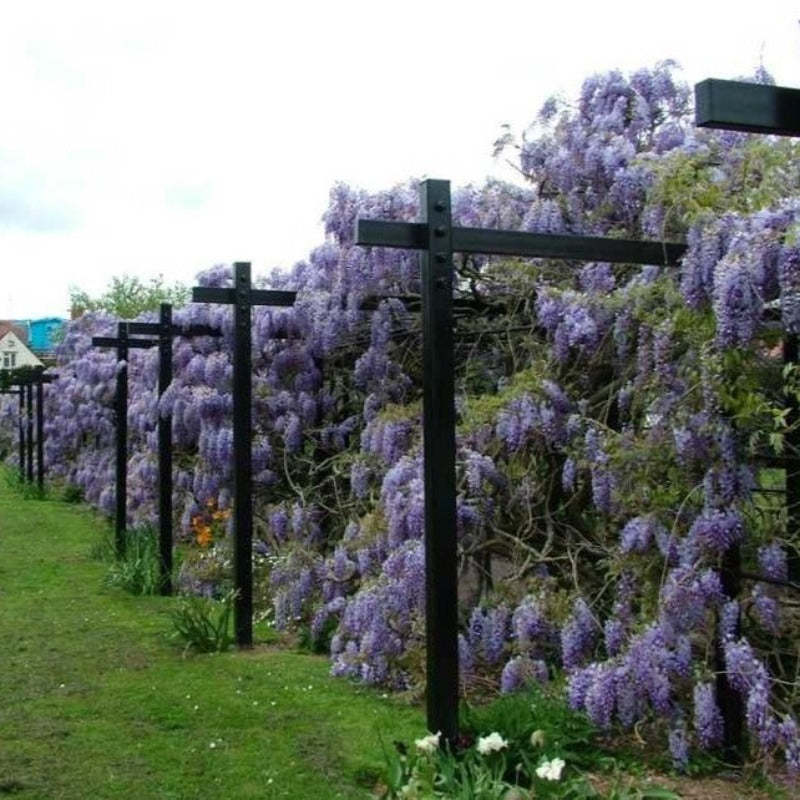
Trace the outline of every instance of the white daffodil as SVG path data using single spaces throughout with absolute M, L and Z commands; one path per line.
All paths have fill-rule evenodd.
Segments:
M 435 734 L 430 734 L 420 739 L 415 740 L 415 745 L 418 751 L 422 753 L 431 753 L 438 749 L 441 735 L 440 731 Z
M 563 770 L 565 766 L 565 761 L 562 759 L 557 757 L 549 761 L 546 761 L 539 766 L 536 770 L 536 775 L 540 778 L 551 781 L 556 781 L 560 779 Z
M 480 737 L 477 742 L 477 749 L 480 754 L 486 755 L 492 752 L 501 750 L 507 746 L 508 742 L 501 737 L 499 733 L 494 732 L 485 737 Z

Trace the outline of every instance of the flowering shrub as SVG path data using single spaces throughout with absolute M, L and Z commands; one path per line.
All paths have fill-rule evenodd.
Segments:
M 497 147 L 513 155 L 528 182 L 524 188 L 494 181 L 453 193 L 453 223 L 559 233 L 686 240 L 689 248 L 680 268 L 530 261 L 458 256 L 457 296 L 483 311 L 458 317 L 456 332 L 459 562 L 461 566 L 460 672 L 465 693 L 496 687 L 507 693 L 565 678 L 567 700 L 604 730 L 659 718 L 676 764 L 684 766 L 692 748 L 716 748 L 722 742 L 716 676 L 741 699 L 754 751 L 780 754 L 798 770 L 796 620 L 789 611 L 787 580 L 797 581 L 797 532 L 787 523 L 784 505 L 760 490 L 782 486 L 782 475 L 758 468 L 761 455 L 780 455 L 789 448 L 798 423 L 785 410 L 785 389 L 796 391 L 798 370 L 775 362 L 781 331 L 762 324 L 766 313 L 780 313 L 783 330 L 796 331 L 800 277 L 797 144 L 733 133 L 696 130 L 690 121 L 689 91 L 667 63 L 626 76 L 616 72 L 587 78 L 575 105 L 548 102 L 522 141 L 506 135 Z M 353 246 L 356 217 L 410 220 L 417 216 L 416 187 L 411 183 L 373 194 L 336 185 L 325 216 L 326 240 L 301 263 L 268 279 L 271 286 L 299 291 L 293 309 L 258 308 L 253 313 L 255 558 L 262 559 L 270 582 L 259 601 L 272 604 L 275 624 L 330 647 L 333 673 L 395 688 L 420 688 L 424 639 L 423 499 L 419 319 L 399 298 L 420 293 L 417 256 L 405 251 Z M 222 338 L 175 339 L 175 379 L 163 397 L 156 397 L 157 352 L 130 354 L 130 522 L 152 524 L 156 506 L 156 415 L 173 414 L 176 520 L 184 537 L 208 508 L 229 509 L 231 493 L 231 313 L 223 307 L 189 304 L 175 312 L 176 325 L 211 324 L 222 329 Z M 96 313 L 71 323 L 59 348 L 58 380 L 46 388 L 48 467 L 106 513 L 113 509 L 113 354 L 91 349 L 91 336 L 111 332 L 115 319 Z M 219 265 L 198 277 L 205 286 L 230 286 L 231 268 Z M 361 310 L 367 296 L 385 296 L 374 311 Z M 207 589 L 199 567 L 186 580 Z M 0 427 L 14 423 L 4 399 Z M 201 532 L 208 554 L 218 548 Z

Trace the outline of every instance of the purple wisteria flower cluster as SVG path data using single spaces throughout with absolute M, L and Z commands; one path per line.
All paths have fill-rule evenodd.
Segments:
M 796 241 L 799 201 L 785 192 L 795 172 L 792 148 L 743 136 L 694 130 L 687 88 L 667 62 L 628 76 L 616 72 L 587 79 L 574 106 L 551 101 L 521 142 L 506 136 L 499 148 L 516 152 L 525 187 L 492 181 L 453 192 L 454 223 L 549 233 L 660 238 L 666 229 L 686 238 L 688 251 L 681 268 L 456 256 L 455 295 L 483 311 L 458 315 L 455 332 L 457 362 L 457 531 L 461 580 L 458 641 L 462 686 L 513 692 L 532 682 L 564 678 L 568 702 L 604 729 L 661 717 L 674 763 L 684 769 L 694 747 L 713 751 L 723 740 L 725 720 L 715 692 L 721 673 L 742 697 L 742 711 L 755 750 L 782 753 L 791 768 L 800 769 L 795 684 L 782 642 L 797 635 L 786 599 L 797 543 L 780 510 L 768 520 L 756 504 L 764 477 L 754 457 L 760 446 L 785 441 L 787 423 L 776 332 L 763 324 L 767 312 L 791 333 L 800 325 L 800 259 Z M 375 194 L 336 184 L 324 217 L 326 239 L 305 260 L 258 283 L 298 292 L 294 308 L 258 308 L 253 315 L 253 446 L 256 553 L 265 569 L 259 599 L 276 626 L 330 652 L 332 673 L 383 686 L 418 689 L 424 679 L 425 513 L 421 392 L 421 325 L 414 303 L 420 292 L 419 261 L 411 251 L 353 246 L 357 217 L 412 221 L 418 214 L 416 183 L 409 182 Z M 190 303 L 174 311 L 177 326 L 214 325 L 221 337 L 175 337 L 173 385 L 157 397 L 157 351 L 132 351 L 127 364 L 130 387 L 129 523 L 153 523 L 157 507 L 157 418 L 172 415 L 176 538 L 187 544 L 193 518 L 209 505 L 229 510 L 232 490 L 232 314 L 228 307 Z M 69 324 L 58 349 L 58 381 L 46 387 L 47 470 L 107 514 L 114 510 L 114 383 L 120 366 L 112 352 L 91 347 L 91 336 L 114 334 L 116 318 L 89 313 Z M 0 400 L 0 446 L 12 461 L 17 409 L 12 399 Z M 206 286 L 232 286 L 232 268 L 219 264 L 197 277 Z

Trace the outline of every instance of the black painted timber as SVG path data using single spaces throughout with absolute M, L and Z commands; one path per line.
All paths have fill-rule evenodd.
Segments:
M 455 741 L 458 731 L 458 706 L 457 589 L 455 389 L 453 333 L 453 246 L 449 181 L 427 180 L 420 184 L 420 208 L 427 239 L 421 255 L 423 338 L 423 413 L 425 508 L 426 614 L 427 690 L 426 695 L 427 715 L 430 731 L 440 731 L 449 742 Z
M 279 290 L 259 290 L 251 287 L 248 292 L 248 303 L 251 307 L 255 305 L 265 305 L 283 307 L 288 307 L 294 304 L 296 297 L 296 292 Z M 192 301 L 206 303 L 233 304 L 238 302 L 238 296 L 239 289 L 208 287 L 194 287 L 192 291 Z M 236 262 L 240 265 L 248 262 Z
M 127 325 L 123 323 L 118 323 L 116 396 L 115 411 L 116 433 L 115 518 L 115 538 L 117 557 L 124 558 L 126 543 L 127 511 L 127 473 L 128 439 L 127 411 L 128 401 L 128 384 L 127 380 L 129 352 L 128 348 L 129 340 Z
M 239 612 L 235 621 L 237 642 L 246 647 L 252 645 L 252 405 L 252 347 L 251 312 L 254 295 L 251 285 L 250 263 L 235 263 L 234 278 L 235 287 L 234 316 L 233 396 L 233 441 L 239 443 L 234 449 L 234 510 L 238 532 L 234 544 L 234 558 L 236 571 L 239 576 L 238 596 Z M 265 302 L 279 299 L 275 296 Z M 288 304 L 294 301 L 293 296 Z
M 252 305 L 287 307 L 294 305 L 296 292 L 254 289 L 251 280 L 251 266 L 249 262 L 235 262 L 234 267 L 234 288 L 194 287 L 192 291 L 192 302 L 232 304 L 234 309 L 233 362 L 232 392 L 233 399 L 233 556 L 235 597 L 234 602 L 234 626 L 237 646 L 248 649 L 253 644 L 252 621 L 253 612 L 252 589 L 252 551 L 253 529 L 252 475 Z
M 36 438 L 37 484 L 40 491 L 44 489 L 44 458 L 43 453 L 44 431 L 43 394 L 43 381 L 36 381 L 35 385 L 36 389 Z
M 32 383 L 27 382 L 24 384 L 26 393 L 26 416 L 27 438 L 28 445 L 27 450 L 27 479 L 29 483 L 33 483 L 34 475 L 33 459 L 34 453 L 34 428 L 33 405 L 33 387 Z
M 172 594 L 173 546 L 173 463 L 172 440 L 172 415 L 159 413 L 157 422 L 159 475 L 158 484 L 159 528 L 159 594 L 166 596 Z M 204 336 L 221 337 L 221 331 L 213 326 L 196 324 L 184 326 L 173 324 L 171 303 L 161 303 L 158 322 L 128 322 L 128 334 L 157 336 L 157 340 L 134 340 L 148 347 L 159 346 L 159 358 L 158 395 L 160 399 L 173 380 L 173 340 L 175 336 L 192 337 Z
M 488 254 L 523 257 L 676 266 L 685 253 L 687 245 L 680 243 L 647 241 L 533 233 L 517 231 L 454 227 L 452 231 L 452 247 L 455 252 Z M 426 242 L 426 224 L 359 219 L 356 223 L 355 243 L 364 246 L 376 246 L 423 250 Z
M 800 89 L 717 79 L 707 79 L 695 85 L 695 124 L 700 127 L 787 136 L 800 136 Z
M 163 415 L 158 411 L 159 478 L 159 551 L 160 575 L 159 588 L 160 594 L 165 596 L 172 594 L 173 544 L 173 462 L 172 439 L 172 414 Z M 173 347 L 172 305 L 168 303 L 162 303 L 160 309 L 158 395 L 160 399 L 171 384 L 173 377 Z
M 118 323 L 117 337 L 96 336 L 92 338 L 92 345 L 96 347 L 115 347 L 118 364 L 115 397 L 116 447 L 115 482 L 115 545 L 117 557 L 122 558 L 125 552 L 125 544 L 127 524 L 127 472 L 128 438 L 127 410 L 128 404 L 128 381 L 127 377 L 129 349 L 146 349 L 156 345 L 155 340 L 135 339 L 129 336 L 129 323 L 122 321 Z
M 19 445 L 19 470 L 20 480 L 24 482 L 25 476 L 26 445 L 24 419 L 24 408 L 25 400 L 23 387 L 19 386 L 19 412 L 18 423 Z

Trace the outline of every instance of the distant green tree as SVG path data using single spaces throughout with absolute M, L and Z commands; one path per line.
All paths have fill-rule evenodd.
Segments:
M 156 311 L 162 302 L 169 302 L 176 306 L 184 305 L 190 299 L 190 290 L 185 286 L 177 282 L 170 286 L 164 284 L 163 275 L 145 282 L 138 277 L 125 274 L 120 277 L 113 277 L 104 293 L 98 297 L 92 298 L 84 291 L 76 287 L 70 289 L 70 304 L 73 312 L 92 311 L 105 311 L 124 319 L 134 318 L 146 311 Z

